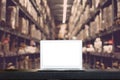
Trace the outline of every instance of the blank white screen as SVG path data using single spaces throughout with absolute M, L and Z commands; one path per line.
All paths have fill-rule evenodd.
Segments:
M 40 40 L 40 45 L 41 49 L 40 54 L 40 65 L 41 69 L 80 69 L 81 71 L 82 67 L 82 41 L 80 40 L 42 40 L 41 42 Z

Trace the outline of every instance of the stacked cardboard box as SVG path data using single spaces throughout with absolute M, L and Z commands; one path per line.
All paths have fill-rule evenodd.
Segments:
M 103 25 L 105 29 L 108 29 L 108 27 L 112 26 L 112 21 L 113 23 L 112 19 L 113 20 L 112 16 L 113 18 L 112 11 L 112 5 L 108 5 L 110 6 L 104 8 L 103 10 L 103 14 L 104 24 Z M 107 15 L 107 16 L 106 17 L 106 15 Z
M 107 9 L 108 16 L 107 14 L 108 18 L 107 16 L 108 20 L 108 27 L 111 27 L 113 22 L 113 11 L 112 4 L 108 6 L 108 11 Z
M 95 35 L 95 27 L 96 29 L 95 22 L 93 20 L 90 24 L 90 37 L 96 36 Z
M 62 39 L 64 38 L 66 33 L 67 33 L 66 28 L 67 28 L 67 24 L 60 24 L 59 27 L 60 28 L 59 31 L 58 36 L 61 40 Z
M 3 20 L 4 23 L 6 20 L 6 0 L 0 0 L 0 24 Z
M 84 30 L 81 30 L 80 35 L 80 39 L 83 40 L 84 40 Z
M 39 17 L 40 21 L 40 26 L 43 28 L 44 27 L 43 18 L 42 16 Z
M 31 14 L 32 17 L 37 21 L 37 12 L 33 6 L 30 1 L 28 3 L 29 6 L 27 6 L 28 9 L 29 11 L 28 12 Z M 30 6 L 30 7 L 29 7 Z
M 27 10 L 30 14 L 32 12 L 32 8 L 33 6 L 30 1 L 29 3 L 28 1 L 27 6 Z
M 107 16 L 105 15 L 108 15 L 107 10 L 106 6 L 103 10 L 103 17 L 104 23 L 101 25 L 105 27 L 103 27 L 105 30 L 108 24 L 107 21 Z
M 51 17 L 52 19 L 50 9 L 48 5 L 46 7 L 46 13 L 48 17 L 48 18 L 51 22 Z
M 46 23 L 44 28 L 47 34 L 49 34 L 49 27 Z
M 89 36 L 89 26 L 87 25 L 86 24 L 84 29 L 85 33 L 85 37 L 88 38 Z
M 34 19 L 35 20 L 37 21 L 37 13 L 34 7 L 31 8 L 32 11 L 30 13 Z
M 26 18 L 22 17 L 19 17 L 19 29 L 22 34 L 28 35 L 29 31 L 28 28 L 29 30 L 29 22 Z
M 14 6 L 8 6 L 7 11 L 8 11 L 7 14 L 7 18 L 6 22 L 7 20 L 7 25 L 12 29 L 17 29 L 18 27 L 18 23 L 19 11 L 18 7 Z
M 31 37 L 34 37 L 35 31 L 36 30 L 36 26 L 33 24 L 30 25 L 31 30 L 30 31 Z
M 33 24 L 30 25 L 31 29 L 31 32 L 30 30 L 31 34 L 30 33 L 31 37 L 39 40 L 41 39 L 41 32 L 38 30 L 37 30 L 35 25 Z
M 120 0 L 117 0 L 117 17 L 120 17 Z
M 80 24 L 86 23 L 85 22 L 84 15 L 82 14 L 80 18 Z
M 99 18 L 99 20 L 100 32 L 103 31 L 103 26 L 102 25 L 103 21 L 102 17 L 103 13 L 102 15 L 102 9 L 100 9 Z
M 85 15 L 86 21 L 90 16 L 90 6 L 88 4 L 85 9 L 84 15 L 85 13 L 86 17 Z
M 100 19 L 98 14 L 95 18 L 95 27 L 96 25 L 95 30 L 95 34 L 98 34 L 100 30 Z
M 45 8 L 45 14 L 44 12 L 42 13 L 47 15 L 44 15 L 44 16 L 46 20 L 46 16 L 48 16 L 48 19 L 51 20 L 51 16 L 50 9 L 47 3 L 47 0 L 43 0 L 43 7 Z
M 33 18 L 34 19 L 37 21 L 37 12 L 30 1 L 28 0 L 19 0 L 19 3 L 22 4 L 20 5 L 24 7 Z

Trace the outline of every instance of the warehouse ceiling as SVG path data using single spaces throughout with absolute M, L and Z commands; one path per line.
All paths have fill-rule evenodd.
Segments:
M 50 8 L 52 15 L 56 21 L 61 21 L 59 22 L 66 23 L 64 22 L 68 21 L 69 18 L 71 14 L 71 10 L 73 3 L 74 0 L 47 0 L 48 2 L 48 4 Z M 65 15 L 66 15 L 66 16 L 65 17 Z M 63 17 L 64 17 L 64 18 L 63 19 Z

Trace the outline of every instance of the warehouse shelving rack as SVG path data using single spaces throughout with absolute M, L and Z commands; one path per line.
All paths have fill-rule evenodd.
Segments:
M 89 53 L 83 54 L 84 62 L 88 64 L 91 68 L 95 69 L 96 62 L 104 63 L 106 67 L 110 67 L 110 68 L 114 67 L 112 65 L 116 60 L 119 64 L 120 62 L 119 52 L 116 52 L 116 47 L 115 47 L 118 43 L 119 45 L 119 41 L 117 44 L 116 39 L 119 39 L 119 36 L 115 34 L 119 34 L 120 29 L 119 25 L 120 27 L 120 25 L 115 23 L 116 20 L 114 19 L 118 19 L 119 21 L 119 18 L 116 18 L 114 9 L 115 7 L 114 8 L 115 4 L 115 2 L 116 1 L 112 0 L 110 4 L 108 0 L 105 1 L 96 9 L 95 10 L 93 15 L 90 15 L 90 16 L 85 23 L 84 22 L 79 30 L 76 26 L 74 29 L 75 30 L 76 30 L 74 34 L 76 37 L 80 32 L 80 31 L 84 29 L 85 25 L 90 23 L 92 19 L 93 20 L 96 16 L 98 13 L 99 15 L 100 10 L 106 7 L 106 5 L 112 5 L 113 10 L 112 13 L 113 11 L 112 15 L 113 14 L 112 18 L 113 22 L 112 20 L 112 26 L 111 26 L 104 31 L 100 32 L 100 33 L 93 36 L 90 36 L 83 40 L 83 44 L 93 43 L 94 40 L 98 37 L 100 37 L 102 40 L 103 41 L 110 39 L 113 40 L 113 52 L 111 54 L 103 53 Z
M 99 5 L 99 6 L 95 8 L 93 12 L 89 16 L 82 24 L 82 25 L 79 24 L 80 18 L 82 21 L 81 16 L 85 11 L 86 6 L 89 5 L 89 2 L 86 2 L 84 7 L 78 19 L 75 23 L 74 28 L 70 31 L 73 31 L 69 33 L 71 34 L 70 36 L 70 40 L 72 36 L 74 36 L 79 39 L 79 35 L 81 34 L 81 31 L 85 29 L 85 25 L 90 25 L 90 23 L 94 21 L 98 14 L 99 15 L 101 11 L 102 10 L 107 7 L 111 5 L 112 5 L 112 23 L 111 21 L 112 25 L 111 26 L 107 26 L 107 29 L 104 30 L 99 32 L 99 33 L 96 34 L 91 36 L 90 34 L 88 37 L 87 37 L 83 39 L 83 45 L 92 44 L 93 44 L 96 38 L 99 37 L 100 37 L 103 42 L 109 40 L 113 40 L 113 50 L 111 54 L 103 53 L 89 53 L 83 54 L 83 56 L 85 63 L 88 63 L 91 67 L 92 65 L 93 70 L 95 68 L 94 66 L 96 63 L 98 61 L 102 63 L 105 63 L 107 67 L 107 64 L 110 63 L 108 66 L 112 67 L 112 63 L 115 63 L 113 62 L 118 61 L 120 64 L 120 57 L 115 57 L 120 55 L 116 53 L 120 53 L 118 52 L 116 52 L 116 47 L 117 43 L 119 46 L 120 42 L 116 40 L 120 39 L 119 38 L 118 34 L 120 34 L 119 31 L 120 33 L 120 29 L 119 25 L 120 26 L 119 22 L 119 18 L 116 17 L 117 12 L 115 11 L 116 9 L 117 4 L 117 0 L 113 0 L 109 1 L 110 0 L 105 0 L 100 4 Z M 90 27 L 92 26 L 89 26 L 89 35 L 90 33 Z M 116 21 L 118 21 L 118 24 L 116 24 Z M 82 34 L 84 35 L 83 32 Z M 108 62 L 106 62 L 107 60 Z
M 45 38 L 43 39 L 51 39 L 50 35 L 51 36 L 53 37 L 51 38 L 55 38 L 51 35 L 55 32 L 52 31 L 51 34 L 48 34 L 44 28 L 45 27 L 42 27 L 38 24 L 41 24 L 32 17 L 34 16 L 30 14 L 26 9 L 26 8 L 21 5 L 18 0 L 6 0 L 7 7 L 8 6 L 14 6 L 18 7 L 19 11 L 19 17 L 21 16 L 26 18 L 30 23 L 30 24 L 34 24 L 37 30 L 38 29 L 41 33 L 41 36 L 38 36 L 42 38 L 41 39 Z M 33 62 L 32 66 L 34 66 L 30 69 L 35 69 L 39 67 L 40 65 L 37 63 L 35 61 L 36 57 L 38 60 L 40 57 L 40 53 L 38 52 L 33 54 L 27 53 L 26 53 L 22 55 L 20 55 L 16 52 L 15 52 L 11 55 L 9 55 L 7 56 L 3 54 L 4 55 L 0 56 L 0 65 L 1 65 L 0 69 L 6 69 L 8 63 L 11 62 L 12 62 L 16 69 L 19 69 L 19 65 L 18 61 L 19 61 L 21 57 L 29 56 L 30 60 L 32 60 L 32 64 Z M 14 37 L 15 41 L 17 41 L 17 47 L 19 46 L 21 42 L 23 42 L 27 44 L 28 45 L 29 45 L 31 40 L 34 40 L 38 47 L 39 47 L 40 43 L 40 40 L 37 39 L 32 37 L 28 34 L 29 35 L 25 35 L 21 33 L 16 30 L 14 30 L 7 26 L 7 22 L 5 20 L 5 25 L 0 25 L 0 30 L 1 36 L 5 35 L 10 34 L 12 41 Z M 35 1 L 31 0 L 29 0 L 31 3 L 33 7 L 37 13 L 37 15 L 38 17 L 43 15 L 40 11 L 38 6 L 37 5 Z M 54 26 L 49 23 L 49 25 L 52 29 L 55 25 Z M 49 22 L 53 22 L 52 21 L 54 22 L 55 21 L 53 20 Z M 7 10 L 6 13 L 8 13 Z M 31 28 L 30 25 L 29 28 Z M 11 42 L 10 44 L 12 44 Z M 38 66 L 35 66 L 36 65 Z
M 19 1 L 13 0 L 12 1 L 13 3 L 19 7 L 19 8 L 24 14 L 26 16 L 36 25 L 38 29 L 40 29 L 41 32 L 46 36 L 47 36 L 49 35 L 45 32 L 47 31 L 43 31 L 45 30 L 41 28 L 37 22 L 37 21 L 34 20 L 32 16 L 33 15 L 31 15 L 24 9 L 25 8 L 21 6 L 18 2 Z M 39 14 L 40 14 L 40 13 L 37 8 L 36 6 L 35 8 L 35 3 L 34 2 L 30 0 L 31 2 L 34 6 L 34 7 Z

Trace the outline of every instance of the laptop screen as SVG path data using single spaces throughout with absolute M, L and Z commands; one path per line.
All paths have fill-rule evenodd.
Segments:
M 40 50 L 41 48 L 40 53 L 40 69 L 43 70 L 82 70 L 82 41 L 80 40 L 44 40 L 40 41 Z

